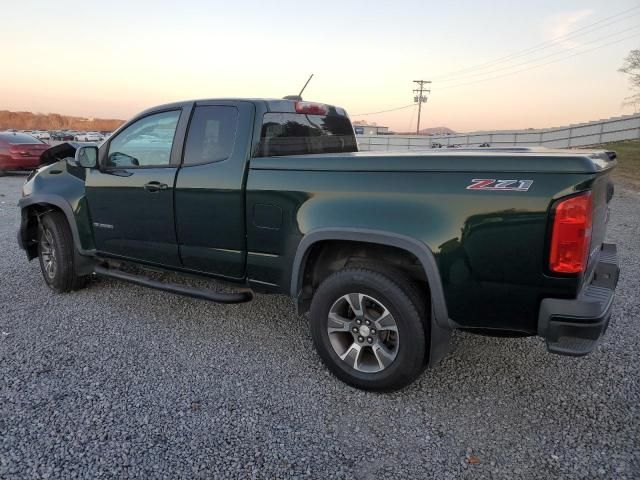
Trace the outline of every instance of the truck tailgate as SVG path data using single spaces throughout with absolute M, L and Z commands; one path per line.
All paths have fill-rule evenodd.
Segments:
M 603 244 L 605 240 L 607 224 L 609 219 L 609 203 L 613 196 L 614 190 L 614 186 L 611 177 L 612 170 L 615 165 L 615 153 L 611 157 L 607 157 L 608 162 L 601 172 L 597 176 L 592 185 L 592 196 L 593 214 L 591 239 L 589 259 L 586 272 L 583 278 L 583 282 L 588 282 L 591 278 L 600 256 Z

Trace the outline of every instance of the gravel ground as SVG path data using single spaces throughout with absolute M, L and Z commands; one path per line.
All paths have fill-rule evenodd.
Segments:
M 260 296 L 250 304 L 227 306 L 188 299 L 113 281 L 94 280 L 86 290 L 66 295 L 53 295 L 41 279 L 37 262 L 27 263 L 14 238 L 18 223 L 17 200 L 23 176 L 0 177 L 0 474 L 0 478 L 291 478 L 507 478 L 603 478 L 628 479 L 640 477 L 640 384 L 639 379 L 640 193 L 622 190 L 615 196 L 608 238 L 618 244 L 623 271 L 611 326 L 599 349 L 587 357 L 578 359 L 548 355 L 540 338 L 500 339 L 455 333 L 451 354 L 438 366 L 426 372 L 413 386 L 393 394 L 371 394 L 351 388 L 331 376 L 314 353 L 306 319 L 297 317 L 288 297 Z

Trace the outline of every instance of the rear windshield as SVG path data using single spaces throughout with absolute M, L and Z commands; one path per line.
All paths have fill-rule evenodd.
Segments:
M 34 143 L 39 144 L 44 143 L 30 135 L 22 133 L 0 133 L 0 140 L 6 141 L 10 143 L 21 144 L 25 144 Z
M 357 152 L 357 145 L 352 126 L 348 117 L 330 113 L 329 115 L 312 115 L 292 113 L 268 113 L 264 114 L 260 145 L 256 156 L 282 156 L 306 154 Z

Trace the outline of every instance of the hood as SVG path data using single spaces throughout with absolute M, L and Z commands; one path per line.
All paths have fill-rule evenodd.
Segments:
M 88 144 L 85 142 L 65 142 L 50 148 L 43 152 L 40 157 L 40 166 L 52 164 L 70 157 L 74 157 L 76 150 L 81 146 Z

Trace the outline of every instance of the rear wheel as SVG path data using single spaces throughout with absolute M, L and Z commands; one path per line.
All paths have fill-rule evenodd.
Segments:
M 48 286 L 55 291 L 60 293 L 67 292 L 81 288 L 86 284 L 87 277 L 77 275 L 75 268 L 73 240 L 69 226 L 65 217 L 61 212 L 49 212 L 42 217 L 40 222 L 38 244 L 39 261 L 43 277 Z
M 369 390 L 395 390 L 403 387 L 415 380 L 424 369 L 427 343 L 418 301 L 413 295 L 409 295 L 392 276 L 364 268 L 346 268 L 331 275 L 318 288 L 312 301 L 310 315 L 312 336 L 316 347 L 323 361 L 338 378 L 358 388 Z

